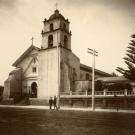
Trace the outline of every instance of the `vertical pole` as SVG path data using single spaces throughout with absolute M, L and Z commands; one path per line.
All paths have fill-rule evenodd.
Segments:
M 95 56 L 99 56 L 97 55 L 98 51 L 97 53 L 96 51 L 89 48 L 88 49 L 88 53 L 92 54 L 93 56 L 93 61 L 92 66 L 93 64 L 92 69 L 92 111 L 96 110 L 95 109 Z
M 94 96 L 95 91 L 94 93 L 95 89 L 94 91 L 95 88 L 94 87 L 95 75 L 95 52 L 93 50 L 93 62 L 92 75 L 92 111 L 96 110 L 95 109 Z
M 60 57 L 59 48 L 58 35 L 58 31 L 57 33 L 57 51 L 58 65 L 58 87 L 57 100 L 57 106 L 59 110 L 60 107 Z

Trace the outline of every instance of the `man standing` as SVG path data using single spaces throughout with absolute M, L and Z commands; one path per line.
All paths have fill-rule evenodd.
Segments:
M 54 98 L 54 102 L 53 100 L 54 108 L 55 109 L 56 108 L 57 110 L 57 99 L 55 95 Z
M 53 101 L 51 96 L 49 100 L 49 105 L 50 108 L 51 110 L 52 106 Z

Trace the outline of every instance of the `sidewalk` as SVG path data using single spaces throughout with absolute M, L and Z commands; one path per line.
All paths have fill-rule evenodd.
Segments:
M 37 106 L 31 105 L 27 106 L 23 106 L 9 105 L 0 105 L 0 107 L 16 108 L 25 108 L 34 109 L 38 109 L 49 110 L 49 106 Z M 92 109 L 90 108 L 82 108 L 68 107 L 61 107 L 60 110 L 65 110 L 80 111 L 91 111 L 92 113 Z M 97 108 L 99 109 L 95 109 L 95 112 L 117 112 L 117 110 L 115 109 L 101 109 Z M 135 110 L 118 110 L 118 114 L 119 112 L 124 113 L 135 113 Z

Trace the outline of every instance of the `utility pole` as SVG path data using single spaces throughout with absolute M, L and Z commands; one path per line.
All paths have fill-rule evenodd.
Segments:
M 97 53 L 98 55 L 98 52 L 92 49 L 88 48 L 88 53 L 92 54 L 93 56 L 93 60 L 92 73 L 92 111 L 96 110 L 95 109 L 95 56 L 98 56 Z
M 57 106 L 59 110 L 60 108 L 60 48 L 59 47 L 60 43 L 58 41 L 58 31 L 57 34 L 57 52 L 58 66 L 58 87 L 57 100 Z

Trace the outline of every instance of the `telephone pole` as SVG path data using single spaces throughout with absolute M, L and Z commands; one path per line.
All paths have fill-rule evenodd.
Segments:
M 57 106 L 59 110 L 60 108 L 60 43 L 58 41 L 58 31 L 57 34 L 57 56 L 58 62 L 57 60 L 58 64 L 57 62 L 58 66 L 58 87 L 57 100 Z
M 88 48 L 88 53 L 92 54 L 93 58 L 93 62 L 92 66 L 93 64 L 92 69 L 92 111 L 96 110 L 95 109 L 95 56 L 98 56 L 97 53 L 98 55 L 98 52 L 92 49 Z

